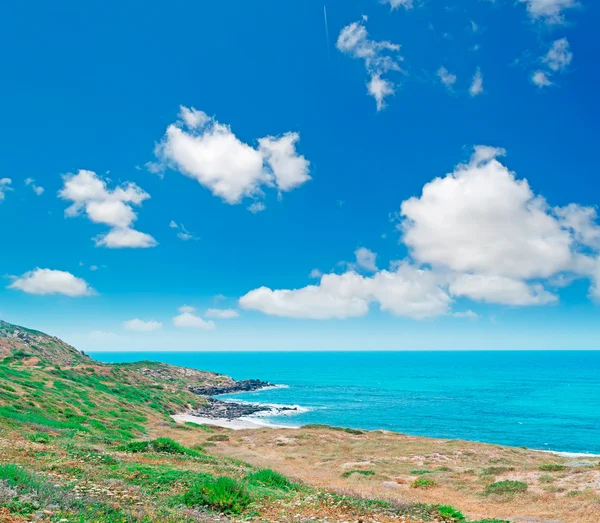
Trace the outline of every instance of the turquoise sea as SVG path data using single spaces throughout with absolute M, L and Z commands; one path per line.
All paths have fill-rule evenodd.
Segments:
M 232 396 L 238 400 L 281 405 L 298 405 L 306 408 L 298 415 L 268 417 L 267 421 L 280 425 L 298 425 L 316 423 L 367 429 L 386 429 L 413 435 L 462 439 L 557 451 L 600 454 L 600 351 L 516 351 L 480 352 L 457 352 L 226 352 L 171 352 L 95 353 L 92 357 L 107 362 L 152 360 L 222 373 L 238 379 L 256 378 L 288 386 Z

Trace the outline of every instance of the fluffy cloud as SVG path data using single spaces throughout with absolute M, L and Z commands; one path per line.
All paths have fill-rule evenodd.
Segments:
M 248 209 L 252 214 L 256 214 L 265 210 L 266 209 L 266 205 L 262 202 L 253 202 L 248 208 Z
M 540 305 L 556 302 L 557 297 L 546 291 L 541 284 L 528 284 L 523 281 L 495 275 L 466 274 L 458 277 L 450 284 L 449 290 L 453 296 L 464 297 L 477 301 L 519 306 Z
M 65 211 L 65 216 L 72 217 L 85 213 L 92 222 L 105 224 L 113 228 L 110 233 L 96 237 L 96 245 L 112 248 L 135 247 L 153 247 L 158 243 L 149 235 L 135 230 L 130 227 L 137 218 L 137 214 L 133 210 L 132 205 L 140 206 L 150 196 L 134 183 L 127 183 L 112 190 L 108 189 L 106 181 L 91 171 L 81 170 L 76 174 L 68 174 L 63 177 L 64 185 L 59 194 L 62 199 L 73 202 Z
M 175 327 L 182 328 L 191 328 L 209 330 L 215 329 L 215 324 L 211 321 L 206 321 L 196 314 L 196 308 L 185 305 L 179 308 L 180 314 L 173 318 L 173 323 Z
M 163 324 L 160 322 L 152 320 L 146 321 L 137 318 L 124 322 L 123 327 L 127 330 L 138 332 L 150 332 L 155 331 L 162 328 Z
M 376 259 L 377 255 L 369 249 L 363 247 L 355 250 L 356 264 L 359 268 L 369 271 L 374 272 L 378 270 L 376 263 Z
M 450 73 L 446 68 L 442 66 L 438 69 L 437 74 L 442 84 L 450 90 L 456 82 L 457 78 L 456 75 Z
M 41 196 L 44 192 L 44 188 L 35 184 L 35 180 L 32 178 L 28 178 L 24 181 L 26 185 L 30 186 L 36 195 Z
M 402 7 L 407 10 L 409 10 L 413 8 L 413 0 L 382 0 L 380 1 L 384 4 L 390 4 L 391 9 L 393 10 Z
M 289 132 L 279 137 L 269 136 L 258 140 L 258 147 L 254 147 L 242 141 L 233 133 L 228 125 L 222 124 L 200 111 L 181 107 L 179 122 L 169 125 L 162 140 L 154 149 L 159 164 L 154 164 L 153 169 L 158 170 L 170 167 L 195 180 L 229 204 L 239 204 L 244 198 L 262 196 L 264 187 L 274 187 L 280 192 L 288 192 L 310 180 L 308 161 L 295 150 L 299 137 L 298 133 Z
M 9 178 L 1 178 L 0 181 L 0 202 L 4 200 L 5 198 L 5 192 L 12 190 L 13 189 L 9 186 L 12 184 L 12 180 Z
M 208 317 L 220 319 L 231 319 L 239 317 L 239 313 L 232 309 L 217 309 L 211 308 L 206 311 L 205 316 Z
M 447 313 L 452 299 L 438 285 L 432 272 L 417 269 L 408 263 L 401 263 L 394 272 L 382 270 L 371 277 L 365 277 L 353 272 L 347 272 L 343 274 L 327 274 L 322 277 L 319 285 L 311 285 L 297 290 L 272 290 L 266 287 L 253 290 L 240 298 L 239 303 L 242 308 L 260 311 L 270 315 L 300 318 L 320 319 L 358 317 L 367 314 L 370 303 L 377 303 L 381 310 L 388 311 L 398 316 L 405 316 L 420 319 Z
M 569 66 L 573 58 L 573 54 L 570 50 L 570 47 L 567 38 L 564 38 L 554 41 L 547 53 L 542 60 L 553 72 L 562 72 Z
M 35 270 L 30 271 L 15 279 L 8 287 L 13 289 L 17 289 L 29 294 L 42 295 L 60 294 L 72 297 L 84 296 L 94 294 L 93 290 L 84 279 L 79 278 L 68 272 L 56 270 L 36 268 Z
M 364 61 L 367 72 L 370 78 L 367 84 L 369 94 L 375 98 L 378 110 L 382 110 L 385 106 L 385 99 L 395 93 L 394 83 L 382 76 L 391 71 L 401 71 L 400 63 L 403 59 L 400 54 L 400 46 L 388 41 L 377 41 L 369 39 L 368 32 L 362 22 L 355 22 L 342 29 L 337 41 L 337 47 L 340 51 L 353 57 Z
M 483 78 L 480 69 L 478 68 L 475 73 L 473 77 L 472 82 L 469 88 L 469 92 L 470 96 L 474 97 L 479 95 L 483 93 Z
M 560 23 L 564 21 L 564 17 L 563 12 L 578 5 L 577 0 L 520 0 L 520 2 L 526 3 L 526 7 L 529 14 L 533 19 L 540 19 L 552 24 L 553 23 Z
M 549 79 L 549 75 L 545 72 L 540 70 L 536 70 L 531 76 L 531 80 L 533 84 L 540 88 L 551 86 L 553 82 Z

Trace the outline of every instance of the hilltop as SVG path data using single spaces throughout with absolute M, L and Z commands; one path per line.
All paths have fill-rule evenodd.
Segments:
M 176 424 L 170 415 L 207 409 L 207 395 L 265 385 L 256 379 L 241 383 L 219 374 L 147 361 L 127 364 L 105 364 L 96 361 L 53 336 L 1 322 L 0 331 L 0 522 L 105 523 L 277 522 L 450 523 L 595 523 L 600 520 L 600 464 L 597 459 L 563 457 L 529 450 L 460 441 L 414 437 L 382 431 L 365 431 L 317 425 L 293 429 L 230 430 L 190 423 Z

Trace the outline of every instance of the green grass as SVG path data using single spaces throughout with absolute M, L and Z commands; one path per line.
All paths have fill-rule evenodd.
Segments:
M 438 505 L 437 509 L 439 516 L 444 522 L 453 523 L 461 523 L 466 521 L 465 516 L 457 509 L 451 506 L 447 505 Z
M 567 470 L 567 467 L 563 465 L 557 464 L 544 464 L 539 467 L 540 472 L 541 471 L 548 472 L 555 472 Z
M 284 476 L 270 469 L 261 469 L 246 475 L 245 479 L 250 483 L 256 483 L 271 488 L 282 490 L 294 490 L 298 488 L 298 485 L 292 482 Z
M 435 471 L 429 470 L 424 469 L 422 470 L 412 470 L 410 473 L 413 475 L 421 475 L 430 474 L 434 472 Z
M 437 484 L 435 480 L 428 478 L 426 478 L 422 477 L 417 479 L 410 484 L 410 488 L 427 489 L 432 488 L 436 486 Z
M 130 442 L 122 446 L 121 449 L 133 453 L 145 453 L 150 452 L 172 454 L 186 455 L 194 457 L 201 456 L 201 453 L 195 450 L 188 448 L 169 438 L 158 438 L 158 439 L 146 441 L 136 441 Z
M 347 478 L 354 474 L 365 476 L 374 476 L 375 472 L 371 470 L 352 469 L 344 472 L 341 475 L 342 478 Z
M 507 480 L 503 481 L 497 482 L 491 484 L 486 487 L 485 492 L 487 494 L 512 495 L 522 493 L 526 491 L 528 487 L 526 483 L 518 481 Z
M 482 469 L 481 474 L 482 475 L 498 475 L 503 474 L 507 472 L 514 471 L 514 467 L 504 466 L 494 466 Z
M 237 480 L 224 476 L 215 478 L 213 477 L 207 477 L 202 479 L 191 487 L 183 496 L 183 501 L 185 505 L 192 507 L 205 507 L 215 511 L 227 514 L 239 514 L 245 510 L 251 503 L 252 499 L 245 485 Z

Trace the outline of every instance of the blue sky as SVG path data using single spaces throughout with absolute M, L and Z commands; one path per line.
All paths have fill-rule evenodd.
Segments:
M 263 2 L 104 3 L 100 6 L 72 2 L 42 3 L 4 6 L 0 26 L 3 78 L 0 88 L 2 158 L 0 215 L 3 220 L 1 318 L 53 333 L 86 350 L 570 349 L 595 349 L 600 329 L 600 229 L 596 215 L 600 189 L 595 149 L 599 139 L 597 90 L 600 43 L 595 35 L 600 9 L 590 1 L 548 0 L 450 2 L 378 0 Z

